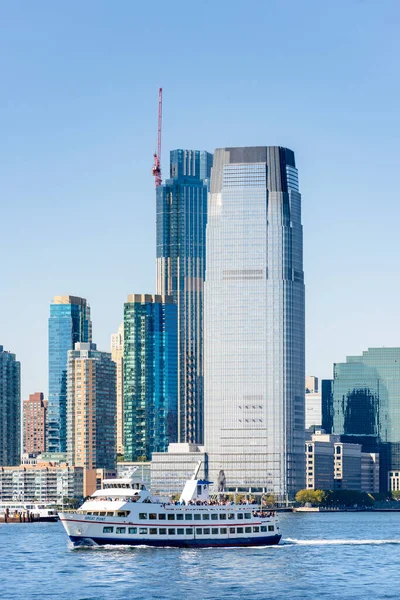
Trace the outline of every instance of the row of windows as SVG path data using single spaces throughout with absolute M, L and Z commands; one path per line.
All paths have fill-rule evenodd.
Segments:
M 116 534 L 126 534 L 128 528 L 128 534 L 135 535 L 176 535 L 193 535 L 194 531 L 198 535 L 224 535 L 228 533 L 228 528 L 198 528 L 194 529 L 190 528 L 167 528 L 158 528 L 116 527 L 115 530 Z M 267 532 L 274 532 L 274 525 L 269 525 L 267 526 L 239 527 L 229 527 L 229 534 L 235 534 Z M 105 526 L 103 529 L 103 533 L 114 533 L 114 526 Z
M 238 520 L 249 519 L 253 518 L 252 517 L 251 513 L 241 513 L 227 513 L 213 513 L 212 514 L 206 513 L 201 514 L 197 513 L 193 514 L 189 513 L 185 514 L 181 513 L 174 514 L 174 513 L 166 515 L 167 514 L 160 514 L 150 513 L 149 515 L 146 513 L 139 513 L 139 520 L 167 520 L 171 521 L 176 519 L 177 520 L 187 520 L 185 521 L 196 520 L 198 521 L 203 520 L 213 520 L 234 520 L 235 518 Z

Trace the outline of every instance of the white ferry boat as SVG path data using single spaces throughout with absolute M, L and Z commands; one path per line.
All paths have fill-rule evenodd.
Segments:
M 3 520 L 4 516 L 12 517 L 19 514 L 29 515 L 33 516 L 35 521 L 48 521 L 50 522 L 58 520 L 58 511 L 56 505 L 37 503 L 32 503 L 27 501 L 23 502 L 14 501 L 4 502 L 0 502 L 0 515 Z
M 196 479 L 198 468 L 192 478 L 187 481 L 177 505 L 169 499 L 151 495 L 142 482 L 138 483 L 130 479 L 107 479 L 103 481 L 103 488 L 97 491 L 76 511 L 60 512 L 60 519 L 70 539 L 75 546 L 86 545 L 127 545 L 134 546 L 143 545 L 163 547 L 211 547 L 275 545 L 279 543 L 281 536 L 276 515 L 260 505 L 224 503 L 210 499 L 209 490 L 210 482 Z

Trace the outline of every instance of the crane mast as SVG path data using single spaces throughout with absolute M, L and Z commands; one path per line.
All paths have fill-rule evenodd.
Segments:
M 155 182 L 156 188 L 162 184 L 161 165 L 161 148 L 162 126 L 162 88 L 159 88 L 158 101 L 158 138 L 157 149 L 154 155 L 154 161 L 152 169 L 152 173 L 155 178 Z

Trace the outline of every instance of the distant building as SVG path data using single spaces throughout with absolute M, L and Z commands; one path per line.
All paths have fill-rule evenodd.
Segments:
M 0 344 L 0 465 L 16 465 L 20 463 L 21 449 L 21 436 L 20 432 L 21 414 L 20 381 L 20 362 L 16 360 L 16 355 L 6 351 Z
M 150 460 L 153 452 L 166 452 L 168 443 L 177 439 L 177 307 L 172 297 L 146 294 L 129 295 L 124 307 L 124 457 L 126 461 Z
M 318 378 L 314 376 L 307 376 L 305 381 L 306 393 L 317 393 L 319 392 L 318 385 Z
M 203 443 L 203 290 L 205 274 L 206 248 L 207 198 L 213 155 L 205 151 L 176 149 L 170 153 L 170 178 L 157 188 L 157 294 L 172 296 L 178 308 L 178 326 L 177 330 L 179 359 L 178 364 L 178 438 L 180 442 Z
M 47 450 L 51 452 L 66 452 L 66 436 L 67 418 L 66 414 L 67 396 L 67 367 L 68 351 L 74 349 L 75 342 L 92 342 L 92 326 L 90 316 L 90 308 L 85 298 L 72 296 L 55 296 L 53 302 L 50 306 L 49 331 L 49 389 L 47 413 Z
M 151 462 L 147 461 L 133 462 L 122 461 L 117 463 L 116 467 L 117 473 L 117 477 L 122 478 L 131 478 L 135 481 L 144 483 L 149 490 L 151 486 Z
M 117 444 L 117 454 L 124 454 L 124 420 L 123 397 L 123 366 L 124 344 L 124 324 L 122 323 L 118 329 L 117 333 L 111 335 L 111 355 L 112 359 L 116 364 L 116 399 L 117 403 L 116 418 Z
M 201 464 L 198 476 L 199 479 L 208 479 L 208 460 L 204 448 L 198 446 L 194 444 L 184 443 L 174 443 L 169 445 L 168 452 L 160 453 L 153 453 L 151 465 L 151 486 L 153 493 L 165 495 L 180 494 L 187 480 L 190 479 L 199 461 L 201 461 Z
M 322 414 L 321 393 L 305 393 L 305 428 L 309 429 L 313 427 L 316 428 L 322 428 Z
M 306 489 L 313 489 L 332 490 L 334 487 L 334 453 L 333 444 L 331 440 L 331 436 L 323 434 L 314 434 L 309 441 L 306 442 Z
M 345 363 L 335 363 L 334 368 L 334 377 L 330 385 L 323 389 L 323 404 L 327 418 L 332 420 L 332 432 L 340 435 L 343 441 L 361 444 L 364 452 L 379 454 L 380 464 L 380 491 L 385 492 L 390 489 L 392 473 L 400 470 L 400 348 L 370 348 L 359 356 L 348 356 Z
M 24 401 L 24 423 L 23 427 L 24 435 L 24 441 L 23 448 L 25 453 L 29 453 L 38 454 L 46 451 L 46 423 L 47 403 L 42 392 L 37 392 L 29 395 L 29 399 Z
M 111 353 L 98 351 L 94 343 L 75 343 L 75 349 L 68 352 L 67 403 L 67 457 L 69 464 L 82 467 L 87 470 L 95 470 L 99 468 L 111 470 L 115 470 L 116 452 L 116 365 L 111 359 Z

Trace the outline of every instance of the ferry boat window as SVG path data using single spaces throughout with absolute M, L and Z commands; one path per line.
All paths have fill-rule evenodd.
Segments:
M 220 530 L 220 534 L 227 534 L 227 528 L 221 528 Z
M 157 514 L 153 513 L 150 513 L 149 515 L 149 519 L 152 520 L 156 520 L 157 518 Z
M 175 535 L 175 529 L 168 529 L 168 535 Z
M 251 513 L 245 513 L 245 519 L 251 519 Z
M 182 528 L 178 528 L 177 531 L 177 535 L 184 535 L 184 529 Z
M 147 530 L 148 532 L 147 528 L 139 528 L 139 534 L 142 535 L 147 535 Z
M 193 516 L 192 514 L 185 514 L 185 520 L 192 520 Z
M 220 513 L 219 517 L 221 521 L 222 520 L 226 520 L 226 514 L 224 513 Z
M 210 518 L 209 514 L 206 514 L 206 513 L 202 515 L 203 520 L 209 520 Z
M 166 535 L 166 530 L 167 532 L 166 528 L 160 528 L 159 530 L 159 534 L 162 535 Z
M 194 514 L 194 520 L 201 520 L 201 514 Z
M 229 520 L 233 520 L 235 518 L 235 514 L 233 513 L 228 513 L 228 518 Z
M 92 512 L 91 511 L 87 511 L 86 514 L 88 515 L 92 515 Z
M 183 514 L 179 513 L 176 515 L 177 520 L 181 520 L 181 522 L 184 518 Z
M 110 517 L 114 516 L 114 513 L 113 512 L 106 512 L 106 516 L 110 516 L 108 517 L 112 516 Z
M 146 520 L 147 518 L 147 513 L 139 513 L 139 520 Z
M 204 535 L 210 535 L 210 528 L 204 528 L 203 531 Z
M 254 533 L 258 533 L 260 530 L 261 529 L 257 526 L 255 526 L 254 525 L 253 530 Z
M 237 514 L 237 519 L 239 520 L 243 520 L 243 513 L 238 512 L 240 513 Z
M 219 531 L 219 529 L 217 528 L 212 528 L 212 535 L 218 535 Z
M 166 520 L 166 514 L 159 514 L 158 516 L 159 520 Z
M 211 516 L 211 520 L 218 520 L 218 514 L 212 513 Z
M 117 511 L 117 516 L 121 517 L 125 517 L 129 515 L 129 511 L 119 511 L 118 513 Z
M 193 534 L 193 530 L 191 528 L 187 528 L 186 531 L 186 535 L 191 535 Z
M 198 535 L 202 535 L 202 528 L 196 528 L 196 534 Z
M 99 515 L 102 516 L 106 516 L 106 512 L 99 512 Z
M 245 533 L 251 533 L 251 527 L 245 527 Z
M 103 533 L 113 533 L 114 529 L 113 527 L 103 527 Z
M 265 526 L 261 526 L 261 532 L 266 532 L 267 531 L 267 527 Z
M 235 533 L 235 529 L 236 528 L 232 527 L 230 528 L 229 529 L 229 533 L 233 534 Z
M 243 527 L 238 527 L 237 529 L 237 533 L 239 534 L 243 534 Z
M 150 528 L 149 530 L 149 534 L 152 535 L 157 535 L 157 528 Z
M 175 514 L 168 514 L 168 520 L 175 520 Z
M 119 534 L 125 534 L 126 532 L 126 527 L 116 527 L 116 533 Z
M 137 534 L 137 528 L 135 527 L 129 527 L 128 531 L 130 535 L 131 534 Z
M 268 531 L 274 531 L 274 525 L 269 525 L 268 527 Z
M 92 513 L 94 516 L 98 516 L 99 514 L 99 512 L 94 512 Z

